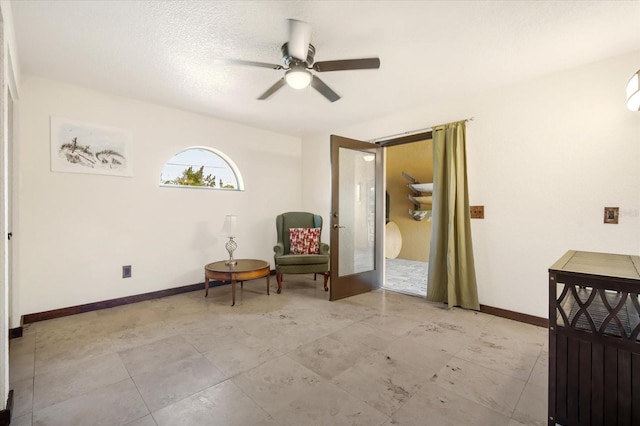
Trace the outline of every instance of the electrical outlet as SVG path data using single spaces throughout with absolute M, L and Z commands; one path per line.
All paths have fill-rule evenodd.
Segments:
M 475 219 L 484 219 L 484 206 L 470 206 L 470 218 Z
M 125 265 L 123 266 L 122 267 L 122 278 L 130 278 L 132 275 L 132 269 L 131 265 Z

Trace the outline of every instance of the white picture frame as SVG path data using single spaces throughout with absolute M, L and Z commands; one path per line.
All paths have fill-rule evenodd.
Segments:
M 132 135 L 129 130 L 105 126 L 68 119 L 60 117 L 50 116 L 51 144 L 51 171 L 55 172 L 95 174 L 129 177 L 133 176 Z

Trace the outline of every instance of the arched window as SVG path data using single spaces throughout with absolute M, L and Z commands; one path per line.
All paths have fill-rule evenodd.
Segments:
M 210 189 L 235 190 L 244 190 L 243 180 L 237 167 L 231 159 L 221 152 L 213 148 L 196 146 L 185 149 L 174 156 L 164 165 L 160 178 L 161 186 L 196 187 Z

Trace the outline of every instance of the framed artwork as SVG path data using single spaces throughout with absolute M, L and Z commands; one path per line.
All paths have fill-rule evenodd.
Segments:
M 120 176 L 133 176 L 132 139 L 131 131 L 88 123 L 52 116 L 50 121 L 51 139 L 51 168 L 52 172 L 85 173 Z

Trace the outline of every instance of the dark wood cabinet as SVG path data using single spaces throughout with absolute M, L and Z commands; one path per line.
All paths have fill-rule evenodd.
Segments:
M 638 298 L 640 291 L 640 256 L 569 251 L 549 269 L 549 381 L 548 424 L 568 426 L 579 425 L 640 425 L 640 304 Z

